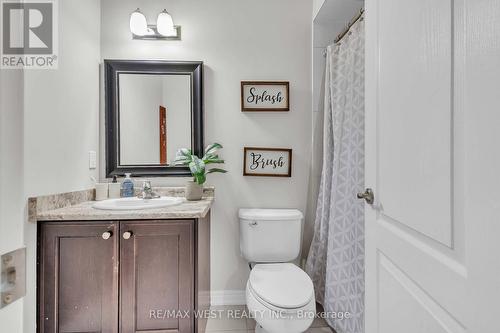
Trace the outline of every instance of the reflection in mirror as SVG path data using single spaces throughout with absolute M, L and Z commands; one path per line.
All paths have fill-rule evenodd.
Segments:
M 141 165 L 167 165 L 172 166 L 176 152 L 179 148 L 192 146 L 191 137 L 191 76 L 186 74 L 158 74 L 120 73 L 118 78 L 119 82 L 119 130 L 120 134 L 119 151 L 119 164 L 124 166 Z

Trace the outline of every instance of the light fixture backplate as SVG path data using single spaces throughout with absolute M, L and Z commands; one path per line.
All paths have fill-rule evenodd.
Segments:
M 174 29 L 176 30 L 176 36 L 166 36 L 162 35 L 158 32 L 157 27 L 156 25 L 148 25 L 148 29 L 150 29 L 153 33 L 142 36 L 136 35 L 132 33 L 132 35 L 133 39 L 138 40 L 181 40 L 181 26 L 177 25 L 174 25 Z

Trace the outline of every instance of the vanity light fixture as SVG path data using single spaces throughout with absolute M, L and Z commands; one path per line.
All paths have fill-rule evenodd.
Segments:
M 158 33 L 162 35 L 162 36 L 171 37 L 177 36 L 177 31 L 174 25 L 174 23 L 171 15 L 164 9 L 163 11 L 159 13 L 157 20 L 157 29 Z
M 148 25 L 146 17 L 138 7 L 130 16 L 130 30 L 134 39 L 153 40 L 181 40 L 181 27 L 174 25 L 172 17 L 165 9 L 157 15 L 157 25 Z
M 147 21 L 145 15 L 141 12 L 139 8 L 137 8 L 130 16 L 130 30 L 134 36 L 143 36 L 153 32 L 148 30 Z

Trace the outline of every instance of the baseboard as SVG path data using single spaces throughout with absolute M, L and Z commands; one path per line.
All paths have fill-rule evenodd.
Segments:
M 245 290 L 216 290 L 211 292 L 211 306 L 237 305 L 246 305 L 246 301 Z

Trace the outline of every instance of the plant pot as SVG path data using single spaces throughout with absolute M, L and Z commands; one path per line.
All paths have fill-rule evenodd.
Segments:
M 201 200 L 203 195 L 203 185 L 200 185 L 194 181 L 188 181 L 186 187 L 185 195 L 186 199 L 190 201 L 194 201 Z

